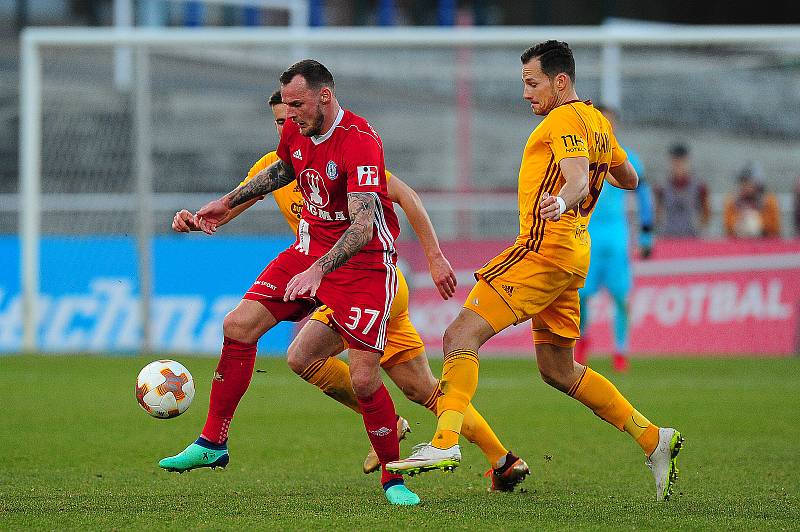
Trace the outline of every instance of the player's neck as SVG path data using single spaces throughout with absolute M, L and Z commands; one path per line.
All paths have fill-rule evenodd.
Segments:
M 556 103 L 556 107 L 563 105 L 570 102 L 579 101 L 579 99 L 574 89 L 568 90 L 570 91 L 565 91 L 561 94 L 559 96 Z
M 336 121 L 339 114 L 341 110 L 340 106 L 335 99 L 331 104 L 329 111 L 324 116 L 320 135 L 324 135 L 328 133 L 333 126 Z

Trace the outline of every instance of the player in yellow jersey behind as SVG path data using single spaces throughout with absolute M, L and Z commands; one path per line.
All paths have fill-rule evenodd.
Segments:
M 385 351 L 380 361 L 381 367 L 410 400 L 424 406 L 436 414 L 440 389 L 426 358 L 424 345 L 408 315 L 409 289 L 403 276 L 398 268 L 399 287 L 390 311 Z M 348 347 L 340 335 L 330 327 L 330 309 L 322 307 L 315 311 L 303 333 L 297 336 L 290 347 L 287 362 L 293 371 L 334 399 L 358 413 L 359 405 L 352 387 L 348 365 L 336 356 Z M 389 199 L 401 206 L 419 239 L 427 257 L 432 278 L 443 298 L 447 299 L 454 294 L 456 283 L 455 273 L 441 251 L 434 229 L 418 195 L 400 179 L 387 171 Z M 512 491 L 529 473 L 528 465 L 504 447 L 480 413 L 471 405 L 466 405 L 462 432 L 467 439 L 477 444 L 491 465 L 492 491 Z M 272 196 L 294 233 L 298 230 L 303 203 L 302 196 L 296 181 L 272 192 Z M 172 227 L 176 232 L 200 231 L 194 215 L 186 209 L 175 214 Z M 286 105 L 282 103 L 280 92 L 275 91 L 269 101 L 279 136 L 286 117 Z M 254 164 L 241 184 L 245 183 L 277 160 L 276 152 L 269 152 Z M 375 450 L 371 449 L 362 466 L 365 473 L 376 471 L 381 467 Z M 219 225 L 227 223 L 259 200 L 255 199 L 234 208 Z M 406 420 L 398 416 L 397 434 L 401 440 L 410 429 Z
M 524 96 L 535 114 L 545 117 L 530 136 L 524 150 L 519 176 L 520 233 L 514 244 L 475 273 L 477 282 L 455 321 L 447 329 L 444 336 L 444 362 L 436 432 L 430 443 L 418 446 L 410 458 L 387 464 L 387 471 L 404 473 L 451 468 L 460 463 L 459 433 L 463 430 L 464 408 L 471 400 L 478 383 L 478 350 L 487 340 L 509 326 L 531 321 L 537 363 L 543 381 L 588 406 L 595 414 L 622 431 L 629 433 L 642 448 L 655 479 L 657 500 L 668 500 L 677 475 L 676 458 L 684 438 L 673 428 L 659 428 L 634 409 L 613 384 L 595 371 L 574 361 L 573 350 L 579 331 L 580 312 L 578 290 L 583 286 L 589 265 L 590 239 L 586 228 L 604 182 L 623 189 L 635 189 L 639 181 L 636 172 L 617 142 L 609 122 L 588 102 L 579 101 L 574 88 L 575 64 L 571 49 L 564 42 L 548 41 L 527 50 L 521 55 Z

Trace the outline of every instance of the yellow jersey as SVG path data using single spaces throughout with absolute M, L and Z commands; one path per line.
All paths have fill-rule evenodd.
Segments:
M 303 206 L 303 200 L 301 191 L 296 181 L 294 181 L 272 192 L 271 194 L 282 214 L 292 230 L 293 234 L 297 234 Z M 249 170 L 247 176 L 240 184 L 240 186 L 251 180 L 255 175 L 276 162 L 279 158 L 276 151 L 272 151 L 260 158 Z M 387 182 L 392 176 L 388 169 L 386 172 Z
M 537 253 L 566 271 L 585 277 L 589 268 L 590 240 L 587 227 L 609 169 L 625 162 L 627 155 L 615 138 L 610 123 L 590 102 L 574 100 L 553 109 L 531 133 L 524 150 L 519 174 L 518 193 L 520 232 L 515 243 Z M 541 219 L 539 205 L 544 191 L 555 196 L 565 183 L 559 164 L 564 158 L 585 157 L 589 159 L 589 194 L 580 205 L 563 213 L 558 221 Z

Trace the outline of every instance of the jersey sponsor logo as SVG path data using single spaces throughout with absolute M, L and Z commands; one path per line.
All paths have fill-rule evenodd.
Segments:
M 318 208 L 326 207 L 330 201 L 330 196 L 326 186 L 325 181 L 317 170 L 310 168 L 302 171 L 298 179 L 304 198 L 308 204 L 312 205 Z
M 265 281 L 258 280 L 254 283 L 266 287 L 273 290 L 277 290 L 277 286 Z
M 567 135 L 562 135 L 561 137 L 564 144 L 566 154 L 567 153 L 573 153 L 587 150 L 584 141 L 580 136 L 576 135 L 569 134 Z
M 298 149 L 291 155 L 295 158 L 299 160 L 302 160 L 302 154 L 300 149 Z
M 357 172 L 358 182 L 360 186 L 378 186 L 378 166 L 357 166 Z
M 326 173 L 327 177 L 331 180 L 335 180 L 338 176 L 338 168 L 335 162 L 330 159 L 326 167 Z
M 298 218 L 296 219 L 301 219 L 302 215 L 303 204 L 302 202 L 298 203 L 292 202 L 290 206 L 290 211 Z

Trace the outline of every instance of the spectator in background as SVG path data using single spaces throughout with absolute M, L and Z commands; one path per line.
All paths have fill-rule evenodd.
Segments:
M 699 237 L 702 230 L 708 223 L 710 216 L 707 188 L 705 183 L 696 179 L 691 172 L 688 148 L 683 144 L 673 144 L 669 151 L 670 159 L 670 173 L 665 184 L 656 187 L 657 212 L 657 223 L 660 230 L 660 234 L 666 237 Z
M 746 165 L 739 174 L 737 178 L 739 186 L 738 191 L 727 198 L 725 206 L 725 229 L 727 237 L 740 238 L 775 238 L 780 236 L 780 211 L 777 199 L 774 194 L 766 192 L 763 182 L 763 172 L 760 165 L 756 162 L 751 162 Z

